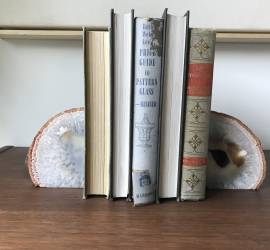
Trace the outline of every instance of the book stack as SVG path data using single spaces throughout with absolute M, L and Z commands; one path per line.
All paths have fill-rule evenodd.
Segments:
M 214 30 L 198 29 L 189 28 L 189 12 L 180 17 L 170 15 L 166 8 L 161 18 L 148 18 L 134 17 L 134 10 L 126 14 L 118 14 L 111 10 L 111 25 L 107 28 L 84 28 L 84 35 L 86 137 L 86 154 L 84 198 L 99 195 L 112 199 L 125 198 L 137 205 L 153 203 L 165 198 L 174 198 L 178 201 L 191 200 L 200 200 L 205 198 L 206 173 L 207 159 L 209 122 L 215 41 L 215 34 Z

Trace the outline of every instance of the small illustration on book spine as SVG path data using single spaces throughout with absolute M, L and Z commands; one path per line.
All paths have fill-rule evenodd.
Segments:
M 151 131 L 155 128 L 154 123 L 152 123 L 150 122 L 147 114 L 145 113 L 143 118 L 141 122 L 136 124 L 135 126 L 139 133 L 138 139 L 140 143 L 140 144 L 136 146 L 143 147 L 151 147 L 152 145 L 147 142 L 150 142 L 151 144 Z

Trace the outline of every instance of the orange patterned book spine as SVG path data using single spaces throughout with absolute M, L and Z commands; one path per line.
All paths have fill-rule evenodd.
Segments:
M 181 189 L 181 200 L 201 200 L 205 198 L 206 178 L 206 172 L 208 149 L 209 120 L 210 116 L 211 96 L 212 90 L 213 70 L 215 43 L 215 32 L 211 30 L 201 29 L 192 29 L 190 39 L 190 47 L 188 71 L 187 96 L 186 103 L 186 110 L 183 153 Z

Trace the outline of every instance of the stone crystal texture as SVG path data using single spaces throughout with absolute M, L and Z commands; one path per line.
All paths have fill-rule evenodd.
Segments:
M 33 184 L 40 187 L 65 187 L 78 188 L 83 187 L 84 175 L 84 161 L 85 152 L 84 141 L 85 127 L 84 108 L 77 108 L 75 109 L 68 110 L 53 117 L 42 127 L 34 139 L 28 153 L 27 162 L 29 171 Z
M 227 189 L 258 189 L 261 185 L 265 177 L 266 167 L 266 162 L 260 141 L 249 128 L 236 118 L 225 114 L 215 112 L 211 112 L 209 147 L 209 151 L 207 173 L 207 184 L 208 188 Z

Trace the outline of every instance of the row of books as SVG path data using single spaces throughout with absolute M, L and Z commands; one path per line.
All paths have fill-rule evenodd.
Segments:
M 205 198 L 206 172 L 208 148 L 208 137 L 215 40 L 215 31 L 205 29 L 190 29 L 189 24 L 189 12 L 179 17 L 171 15 L 166 8 L 161 18 L 148 18 L 134 17 L 134 10 L 127 14 L 118 14 L 111 10 L 111 26 L 104 28 L 84 28 L 85 97 L 86 115 L 86 153 L 84 198 L 94 195 L 106 195 L 109 199 L 120 198 L 126 198 L 134 201 L 135 205 L 152 203 L 162 198 L 174 198 L 178 201 L 189 200 L 200 200 Z

